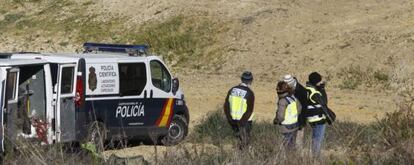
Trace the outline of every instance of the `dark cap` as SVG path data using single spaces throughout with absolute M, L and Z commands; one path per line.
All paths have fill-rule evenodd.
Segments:
M 321 81 L 322 80 L 322 76 L 317 72 L 311 72 L 313 73 L 309 74 L 309 80 L 308 80 L 310 84 L 315 85 Z
M 244 71 L 241 76 L 241 80 L 244 82 L 245 81 L 252 81 L 253 80 L 253 76 L 251 72 L 249 71 Z

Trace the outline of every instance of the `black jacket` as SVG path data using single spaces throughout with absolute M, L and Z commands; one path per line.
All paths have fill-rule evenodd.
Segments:
M 294 96 L 298 99 L 301 105 L 303 113 L 300 113 L 298 117 L 298 122 L 301 128 L 302 127 L 305 125 L 306 125 L 306 117 L 304 115 L 305 112 L 308 104 L 307 93 L 307 91 L 305 87 L 303 86 L 298 82 L 297 81 L 296 87 L 294 92 Z
M 312 105 L 312 101 L 311 103 L 310 99 L 315 100 L 316 104 L 320 104 L 323 107 L 310 110 L 306 108 L 306 110 L 302 111 L 303 113 L 303 118 L 304 118 L 316 115 L 320 115 L 327 114 L 324 112 L 324 108 L 326 111 L 327 107 L 327 102 L 326 91 L 325 91 L 323 86 L 315 86 L 312 84 L 307 83 L 306 85 L 309 87 L 313 87 L 314 88 L 322 94 L 315 94 L 311 97 L 313 98 L 307 98 L 307 101 L 308 105 Z M 326 121 L 327 120 L 323 120 L 316 123 L 317 124 L 325 123 Z M 308 93 L 307 96 L 309 96 L 311 92 L 311 91 L 306 89 L 307 93 Z

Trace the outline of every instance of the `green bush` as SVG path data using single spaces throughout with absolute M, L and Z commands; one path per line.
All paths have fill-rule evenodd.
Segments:
M 389 77 L 387 72 L 383 70 L 375 70 L 371 67 L 363 68 L 359 66 L 355 66 L 351 65 L 351 66 L 343 68 L 341 68 L 339 72 L 337 74 L 338 77 L 342 79 L 342 83 L 339 86 L 339 88 L 344 89 L 355 89 L 362 85 L 366 86 L 367 87 L 387 87 L 389 84 Z
M 216 145 L 226 142 L 229 142 L 230 139 L 233 138 L 234 134 L 232 129 L 228 123 L 226 119 L 222 110 L 217 110 L 217 111 L 206 114 L 208 115 L 202 121 L 199 125 L 195 126 L 193 133 L 189 136 L 192 142 L 197 142 L 201 140 L 204 141 L 212 143 Z
M 361 83 L 359 80 L 353 79 L 346 79 L 344 80 L 343 80 L 342 84 L 339 85 L 340 89 L 350 89 L 352 90 L 357 88 Z
M 205 18 L 200 18 L 196 19 L 182 16 L 176 16 L 170 18 L 163 22 L 154 22 L 148 23 L 141 27 L 138 32 L 131 33 L 131 39 L 133 43 L 145 43 L 149 44 L 154 52 L 164 56 L 168 61 L 172 61 L 176 60 L 178 65 L 180 65 L 194 59 L 201 57 L 207 47 L 214 44 L 216 42 L 215 37 L 217 30 L 214 23 L 212 21 Z
M 1 25 L 2 26 L 7 26 L 16 22 L 25 16 L 23 15 L 25 14 L 19 13 L 15 13 L 17 14 L 7 14 L 4 16 L 4 20 L 0 21 L 0 29 L 2 29 Z
M 380 82 L 387 83 L 389 81 L 389 77 L 388 74 L 387 74 L 383 71 L 375 71 L 373 76 L 374 76 L 375 79 Z
M 378 132 L 381 136 L 383 141 L 382 142 L 389 147 L 392 147 L 397 145 L 400 144 L 408 139 L 413 138 L 414 136 L 414 116 L 411 111 L 396 111 L 398 112 L 387 113 L 386 118 L 381 119 L 372 126 L 378 131 Z

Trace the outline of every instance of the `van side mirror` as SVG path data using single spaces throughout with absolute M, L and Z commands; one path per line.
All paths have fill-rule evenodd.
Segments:
M 174 78 L 172 81 L 172 91 L 174 95 L 175 95 L 179 88 L 179 82 L 178 78 Z

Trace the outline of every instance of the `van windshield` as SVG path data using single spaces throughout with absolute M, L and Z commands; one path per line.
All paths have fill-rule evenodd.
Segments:
M 154 60 L 150 62 L 151 74 L 152 79 L 152 83 L 154 86 L 155 87 L 160 89 L 166 92 L 170 92 L 171 88 L 171 77 L 168 71 L 164 66 L 163 64 L 158 61 Z

